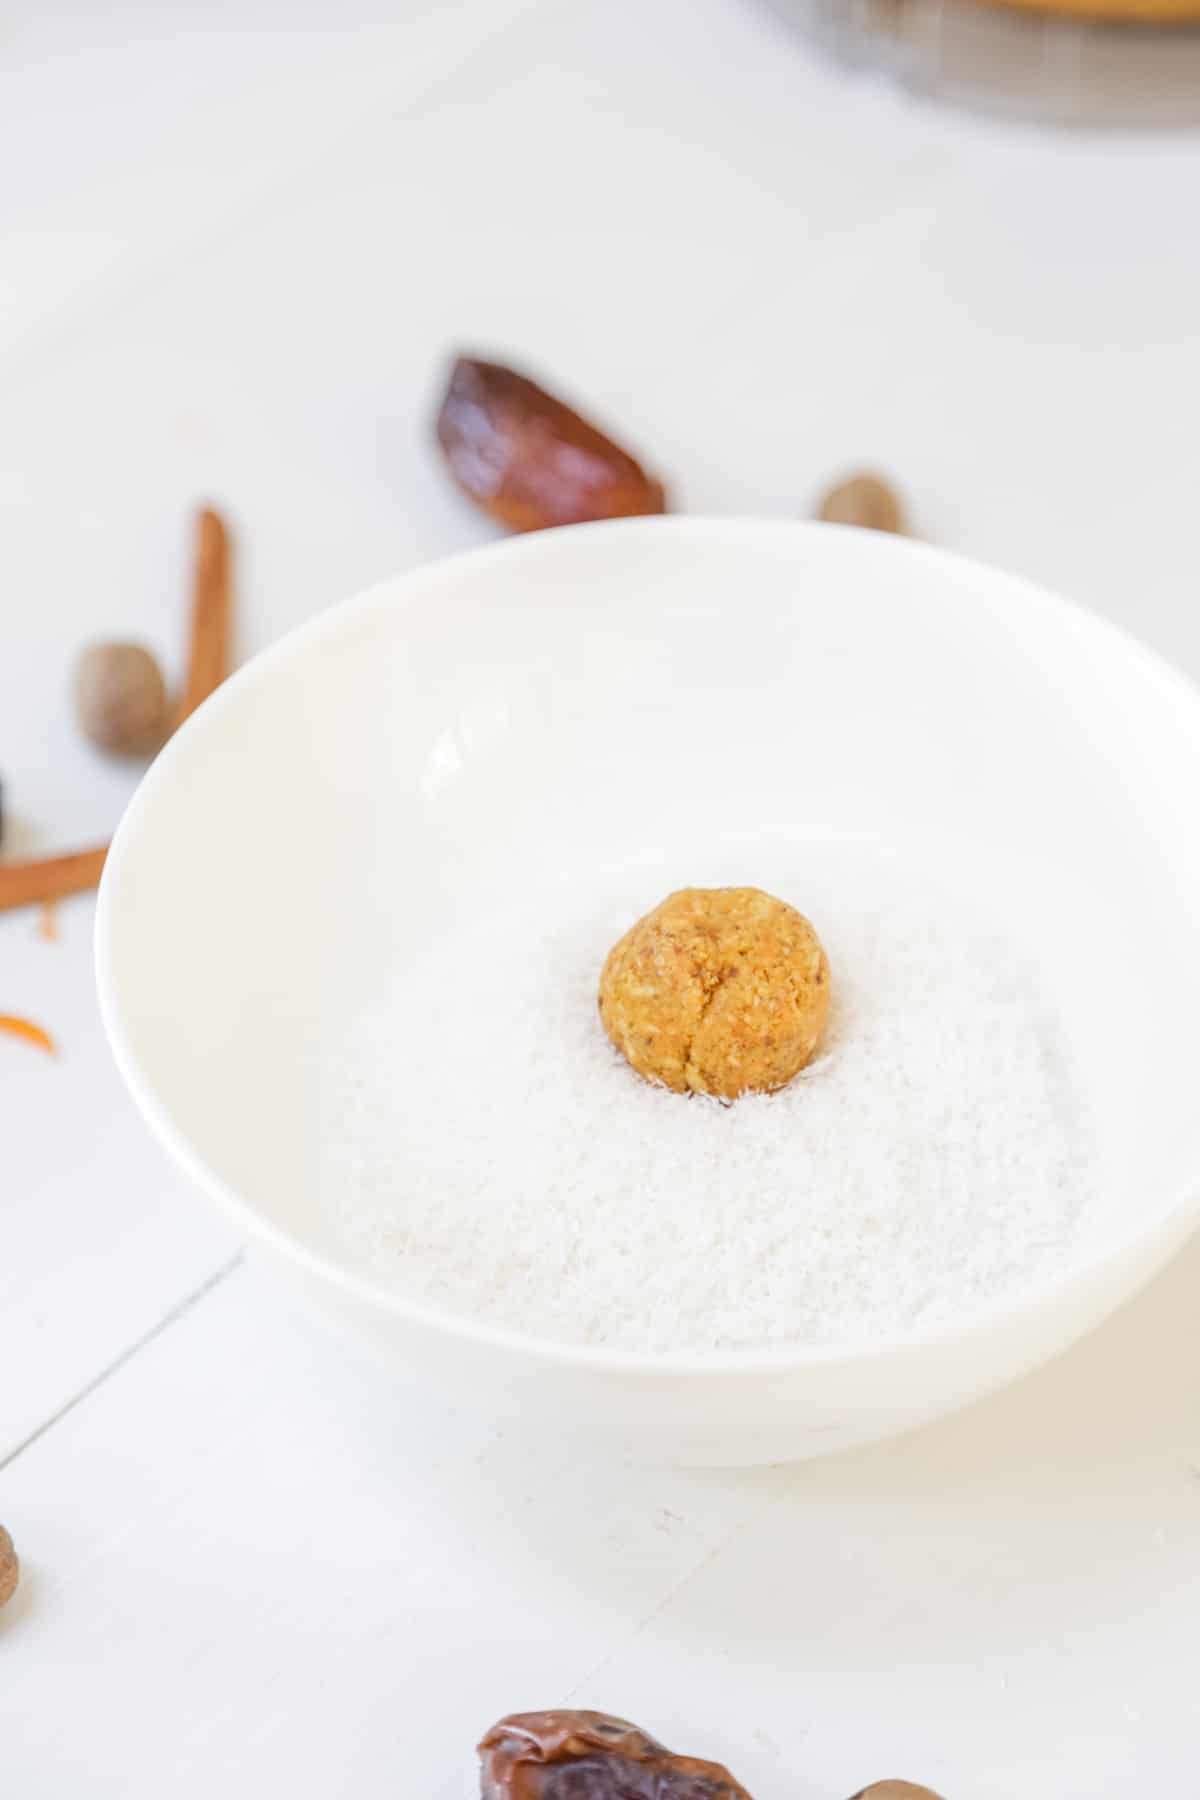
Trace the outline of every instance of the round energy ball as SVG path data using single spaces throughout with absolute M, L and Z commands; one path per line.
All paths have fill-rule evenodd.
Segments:
M 608 955 L 599 984 L 599 1014 L 609 1038 L 640 1076 L 678 1092 L 699 1092 L 730 1100 L 748 1091 L 773 1091 L 786 1085 L 815 1055 L 827 1020 L 830 984 L 827 957 L 811 923 L 791 906 L 755 888 L 685 889 L 675 892 L 633 926 Z

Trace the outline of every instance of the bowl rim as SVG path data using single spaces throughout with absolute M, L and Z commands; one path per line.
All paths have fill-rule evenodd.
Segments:
M 1096 1249 L 955 1319 L 933 1322 L 903 1333 L 816 1345 L 786 1341 L 699 1350 L 651 1351 L 570 1342 L 521 1331 L 413 1299 L 347 1266 L 268 1217 L 211 1167 L 178 1127 L 131 1046 L 122 1017 L 112 951 L 113 925 L 126 866 L 136 851 L 145 798 L 171 779 L 181 742 L 215 727 L 222 714 L 297 654 L 385 609 L 394 617 L 398 602 L 427 582 L 437 584 L 461 570 L 484 571 L 498 563 L 537 555 L 566 536 L 583 547 L 600 537 L 673 536 L 680 538 L 799 536 L 872 540 L 873 552 L 1000 583 L 1034 615 L 1050 616 L 1094 643 L 1104 642 L 1194 707 L 1200 761 L 1200 686 L 1126 629 L 1065 595 L 975 558 L 918 540 L 841 524 L 743 515 L 679 514 L 593 522 L 515 536 L 449 553 L 383 578 L 294 627 L 231 674 L 168 741 L 138 785 L 115 831 L 98 891 L 93 941 L 99 1011 L 119 1072 L 140 1113 L 170 1158 L 252 1244 L 256 1242 L 363 1307 L 485 1348 L 541 1362 L 618 1376 L 741 1377 L 868 1363 L 963 1344 L 989 1325 L 1012 1321 L 1119 1262 L 1157 1230 L 1178 1221 L 1180 1242 L 1200 1221 L 1200 1169 L 1178 1181 L 1169 1198 Z

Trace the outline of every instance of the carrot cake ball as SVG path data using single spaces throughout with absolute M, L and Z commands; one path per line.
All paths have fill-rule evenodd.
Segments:
M 810 922 L 793 907 L 756 888 L 680 889 L 635 924 L 610 952 L 600 980 L 599 1003 L 602 1022 L 610 1040 L 642 1077 L 678 1092 L 699 1092 L 730 1100 L 748 1091 L 771 1091 L 783 1087 L 814 1057 L 825 1026 L 829 1003 L 829 970 L 826 955 Z

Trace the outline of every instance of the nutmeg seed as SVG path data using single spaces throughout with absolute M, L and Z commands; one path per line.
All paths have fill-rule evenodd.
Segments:
M 75 696 L 77 716 L 84 735 L 99 749 L 119 755 L 146 756 L 160 747 L 168 732 L 169 704 L 165 680 L 155 657 L 140 644 L 117 642 L 91 645 L 81 654 L 75 673 Z
M 835 485 L 827 492 L 818 509 L 817 517 L 828 522 L 851 525 L 903 535 L 906 528 L 903 505 L 895 490 L 879 475 L 869 472 L 860 472 Z
M 941 1796 L 926 1787 L 899 1780 L 885 1780 L 873 1784 L 851 1797 L 851 1800 L 941 1800 Z
M 10 1534 L 4 1527 L 0 1525 L 0 1607 L 4 1606 L 12 1597 L 16 1590 L 19 1582 L 20 1567 Z

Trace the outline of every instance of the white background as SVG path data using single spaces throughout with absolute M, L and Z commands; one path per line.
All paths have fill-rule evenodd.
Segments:
M 620 429 L 691 510 L 805 514 L 828 478 L 865 459 L 896 473 L 925 535 L 1071 591 L 1200 675 L 1197 400 L 1200 396 L 1200 139 L 1050 136 L 937 112 L 831 70 L 747 0 L 353 0 L 222 6 L 13 0 L 0 31 L 0 746 L 12 851 L 95 840 L 113 827 L 134 779 L 78 744 L 66 695 L 70 658 L 89 635 L 142 635 L 179 667 L 190 508 L 207 496 L 226 506 L 239 534 L 242 655 L 367 581 L 489 535 L 450 490 L 430 450 L 428 422 L 445 356 L 461 344 L 523 361 Z M 574 1702 L 625 1711 L 685 1751 L 725 1758 L 760 1800 L 837 1800 L 886 1773 L 926 1781 L 958 1800 L 1121 1800 L 1195 1792 L 1200 1656 L 1200 1248 L 1060 1363 L 965 1416 L 892 1445 L 796 1469 L 710 1476 L 616 1471 L 437 1408 L 354 1360 L 275 1295 L 151 1145 L 120 1090 L 99 1032 L 90 973 L 90 901 L 64 907 L 60 943 L 43 943 L 30 913 L 0 918 L 0 1010 L 32 1013 L 62 1039 L 60 1062 L 0 1039 L 0 1512 L 26 1559 L 25 1584 L 0 1621 L 0 1790 L 7 1800 L 463 1799 L 473 1791 L 473 1738 L 501 1711 Z

